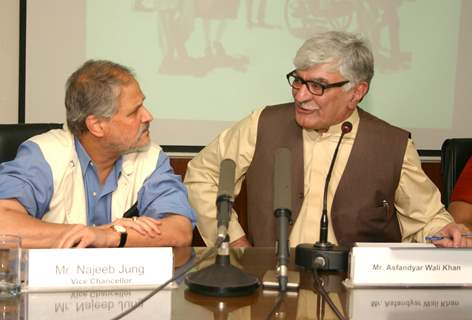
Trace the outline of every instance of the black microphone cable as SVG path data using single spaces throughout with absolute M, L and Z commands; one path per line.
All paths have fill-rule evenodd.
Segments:
M 314 266 L 312 269 L 312 272 L 314 280 L 314 285 L 317 290 L 316 290 L 326 301 L 336 315 L 339 320 L 347 320 L 337 307 L 329 296 L 329 295 L 324 286 L 323 282 L 322 282 L 318 272 L 318 267 Z
M 286 292 L 284 291 L 279 291 L 279 292 L 273 306 L 268 315 L 266 318 L 266 320 L 270 320 L 283 302 L 286 296 Z
M 139 307 L 148 300 L 164 288 L 170 283 L 181 277 L 193 268 L 199 265 L 219 248 L 223 242 L 224 242 L 225 238 L 218 237 L 216 241 L 214 246 L 208 249 L 200 258 L 196 259 L 193 263 L 182 269 L 178 273 L 161 285 L 155 289 L 151 291 L 151 292 L 141 299 L 134 305 L 111 319 L 112 320 L 116 320 L 121 319 Z

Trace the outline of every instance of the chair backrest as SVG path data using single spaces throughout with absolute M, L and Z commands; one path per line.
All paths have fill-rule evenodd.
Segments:
M 449 204 L 451 195 L 455 184 L 460 174 L 472 153 L 472 138 L 456 138 L 452 139 L 446 139 L 443 143 L 441 150 L 441 166 L 442 184 L 443 188 L 442 193 L 442 201 L 446 208 Z
M 19 146 L 22 142 L 35 135 L 43 133 L 52 129 L 57 129 L 62 128 L 63 125 L 59 123 L 32 123 L 30 124 L 0 124 L 0 162 L 10 161 L 15 158 L 17 150 Z

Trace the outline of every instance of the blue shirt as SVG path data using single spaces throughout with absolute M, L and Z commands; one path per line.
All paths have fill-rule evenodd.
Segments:
M 0 164 L 0 199 L 17 199 L 33 217 L 40 219 L 49 211 L 49 204 L 52 198 L 54 190 L 52 172 L 39 147 L 35 142 L 27 141 L 20 145 L 15 159 L 11 161 Z M 188 201 L 187 192 L 179 176 L 173 173 L 168 156 L 164 152 L 160 152 L 156 167 L 152 174 L 146 179 L 138 193 L 138 209 L 141 215 L 145 215 L 158 219 L 162 218 L 171 213 L 182 215 L 190 219 L 194 227 L 196 221 L 195 214 Z M 104 184 L 100 186 L 97 172 L 95 166 L 78 139 L 75 139 L 75 148 L 78 156 L 82 171 L 87 202 L 87 225 L 99 225 L 111 223 L 111 205 L 112 193 L 116 190 L 122 167 L 122 157 L 116 161 Z

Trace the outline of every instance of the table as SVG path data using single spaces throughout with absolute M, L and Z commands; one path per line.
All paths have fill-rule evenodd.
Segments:
M 472 318 L 472 288 L 417 289 L 346 289 L 342 283 L 346 275 L 334 273 L 322 273 L 322 279 L 329 294 L 337 306 L 352 319 L 463 319 Z M 182 278 L 169 289 L 163 290 L 123 319 L 195 319 L 267 319 L 278 298 L 278 293 L 260 288 L 251 296 L 224 298 L 203 296 L 189 291 Z M 110 319 L 134 304 L 149 292 L 145 290 L 130 290 L 106 291 L 85 291 L 34 293 L 23 293 L 16 298 L 0 300 L 0 319 Z M 333 312 L 319 294 L 313 291 L 313 278 L 311 272 L 300 269 L 294 263 L 294 252 L 291 253 L 290 270 L 301 272 L 300 291 L 287 294 L 269 319 L 337 319 Z M 247 248 L 245 249 L 231 249 L 231 263 L 262 279 L 266 271 L 275 268 L 276 260 L 274 248 Z M 208 249 L 202 247 L 174 249 L 175 265 L 184 266 Z M 198 269 L 214 263 L 214 256 L 202 263 Z

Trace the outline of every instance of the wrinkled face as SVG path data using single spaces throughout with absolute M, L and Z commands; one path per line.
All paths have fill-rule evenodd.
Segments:
M 336 87 L 325 89 L 323 95 L 319 96 L 312 94 L 304 84 L 298 89 L 292 88 L 292 94 L 294 98 L 295 106 L 295 118 L 298 124 L 305 129 L 326 130 L 331 126 L 339 123 L 347 119 L 355 109 L 358 103 L 366 93 L 368 88 L 368 83 L 360 83 L 346 92 L 342 87 Z M 310 80 L 327 85 L 347 80 L 337 71 L 333 71 L 333 63 L 326 63 L 303 70 L 296 70 L 296 75 L 306 81 Z
M 127 85 L 121 87 L 118 109 L 117 113 L 108 120 L 107 127 L 106 140 L 110 147 L 121 154 L 132 152 L 147 146 L 150 142 L 149 126 L 153 118 L 151 114 L 144 105 L 144 96 L 137 82 L 134 80 Z

